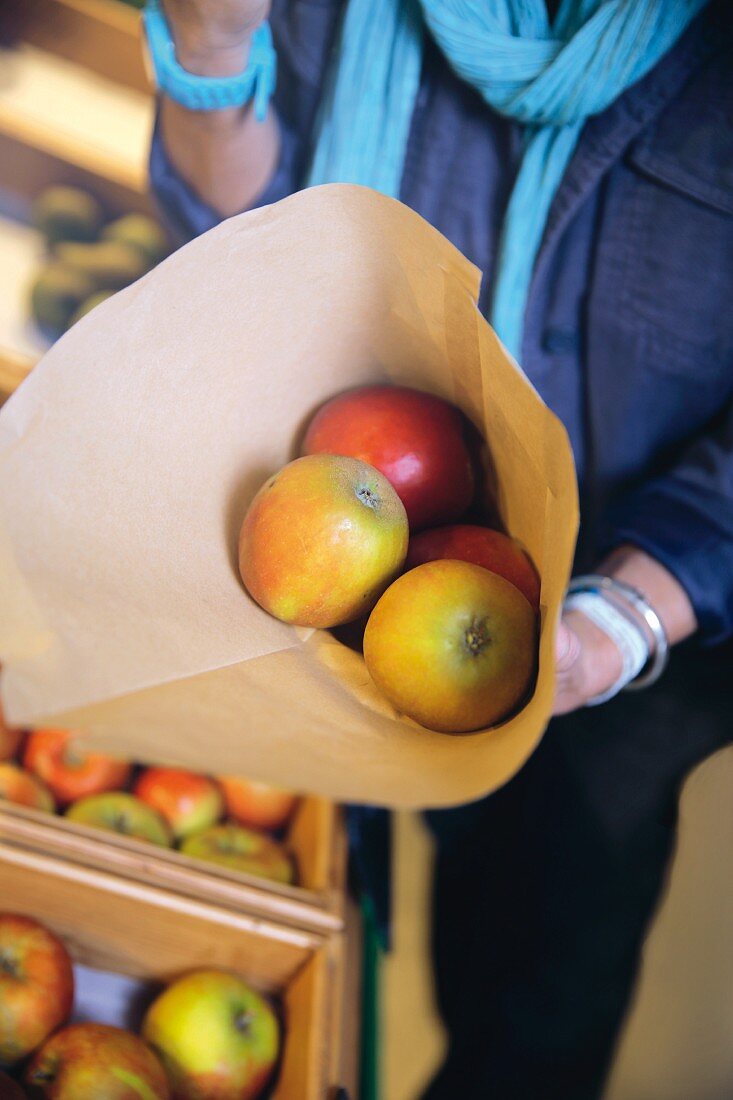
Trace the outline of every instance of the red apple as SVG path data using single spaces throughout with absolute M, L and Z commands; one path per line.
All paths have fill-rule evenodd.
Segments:
M 369 618 L 364 639 L 364 659 L 373 680 L 397 709 L 429 729 L 449 733 L 468 732 L 496 724 L 513 712 L 527 695 L 536 666 L 536 617 L 527 600 L 513 584 L 479 566 L 460 561 L 444 560 L 424 564 L 402 575 L 383 595 Z
M 239 540 L 239 567 L 246 589 L 267 612 L 286 622 L 309 627 L 331 627 L 354 619 L 370 608 L 402 566 L 407 549 L 408 529 L 404 508 L 388 481 L 373 468 L 356 459 L 323 454 L 297 459 L 270 478 L 256 495 L 244 519 Z
M 79 735 L 68 731 L 53 729 L 39 729 L 30 733 L 23 757 L 23 765 L 45 782 L 61 805 L 66 805 L 84 796 L 123 788 L 127 782 L 131 771 L 129 764 L 102 754 L 87 752 Z
M 160 1056 L 168 1072 L 174 1100 L 251 1100 L 260 1095 L 271 1076 L 279 1053 L 279 1024 L 274 1012 L 265 999 L 251 989 L 236 975 L 218 970 L 200 970 L 187 975 L 172 984 L 150 1006 L 143 1022 L 142 1034 Z
M 117 833 L 123 836 L 150 842 L 162 847 L 171 847 L 172 837 L 167 823 L 158 812 L 131 794 L 124 792 L 109 792 L 98 795 L 93 795 L 75 802 L 67 810 L 65 816 L 73 822 Z
M 405 568 L 410 569 L 433 560 L 448 559 L 466 561 L 483 567 L 505 578 L 518 588 L 536 611 L 539 607 L 540 581 L 534 566 L 519 542 L 498 531 L 475 525 L 451 525 L 425 531 L 411 537 Z
M 4 799 L 12 803 L 52 813 L 55 808 L 53 796 L 44 784 L 35 776 L 12 763 L 1 763 L 0 768 L 0 801 Z
M 66 1027 L 52 1036 L 35 1055 L 26 1072 L 25 1079 L 36 1095 L 51 1100 L 169 1100 L 171 1094 L 166 1074 L 157 1056 L 141 1038 L 120 1028 L 94 1023 L 83 1023 Z
M 222 824 L 210 828 L 194 836 L 186 838 L 180 846 L 180 851 L 188 856 L 217 864 L 230 870 L 266 878 L 283 883 L 293 882 L 293 869 L 291 861 L 281 845 L 264 834 L 249 830 L 234 824 Z
M 161 767 L 150 767 L 140 776 L 134 787 L 135 795 L 162 815 L 168 823 L 176 840 L 209 827 L 220 819 L 224 810 L 224 800 L 218 787 L 209 779 L 202 775 L 183 770 Z
M 373 466 L 384 474 L 395 488 L 405 507 L 411 530 L 459 519 L 471 503 L 474 491 L 473 468 L 466 441 L 466 423 L 458 409 L 434 395 L 399 386 L 373 385 L 346 392 L 330 400 L 316 413 L 307 431 L 303 446 L 303 454 L 327 453 L 353 456 Z
M 35 920 L 18 914 L 4 913 L 0 915 L 0 1064 L 14 1065 L 41 1044 L 51 1032 L 65 1022 L 71 1012 L 74 992 L 74 979 L 71 961 L 65 947 L 57 937 Z
M 264 783 L 255 781 L 239 776 L 219 776 L 218 780 L 224 795 L 227 815 L 238 823 L 255 829 L 278 830 L 286 824 L 290 817 L 299 797 L 290 791 Z

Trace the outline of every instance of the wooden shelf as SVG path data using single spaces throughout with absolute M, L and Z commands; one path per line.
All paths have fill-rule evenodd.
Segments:
M 0 87 L 0 187 L 16 194 L 21 188 L 28 199 L 50 183 L 71 182 L 68 178 L 59 179 L 58 166 L 67 167 L 75 182 L 84 182 L 95 192 L 108 190 L 122 200 L 122 209 L 149 209 L 147 165 L 154 111 L 153 100 L 147 94 L 122 86 L 55 55 L 28 45 L 20 45 L 3 56 L 4 81 Z
M 123 86 L 152 95 L 152 89 L 144 64 L 141 43 L 141 18 L 139 12 L 117 0 L 24 0 L 21 19 L 16 32 L 27 43 L 71 61 Z
M 3 802 L 0 808 L 0 834 L 7 845 L 29 853 L 47 854 L 68 865 L 108 871 L 127 880 L 158 886 L 185 897 L 199 899 L 230 910 L 245 911 L 292 926 L 327 934 L 343 930 L 346 887 L 346 837 L 340 809 L 325 799 L 305 797 L 301 803 L 283 841 L 294 858 L 298 871 L 298 885 L 286 886 L 250 875 L 240 874 L 188 857 L 174 850 L 160 849 L 141 841 L 70 822 L 64 818 Z
M 0 842 L 0 875 L 4 896 L 13 911 L 31 916 L 51 928 L 64 941 L 75 962 L 94 969 L 127 976 L 155 987 L 195 968 L 219 967 L 240 973 L 250 984 L 278 1000 L 283 1019 L 284 1035 L 281 1064 L 271 1094 L 272 1100 L 327 1100 L 343 1082 L 339 1067 L 348 1061 L 340 1048 L 343 1014 L 353 1015 L 356 1006 L 343 1004 L 345 944 L 341 937 L 323 938 L 255 918 L 245 913 L 234 913 L 100 872 L 69 865 L 45 856 L 20 852 Z

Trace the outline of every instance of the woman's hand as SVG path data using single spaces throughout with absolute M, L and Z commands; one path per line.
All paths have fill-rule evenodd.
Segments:
M 234 75 L 242 71 L 245 64 L 253 31 L 269 14 L 271 0 L 164 0 L 164 10 L 174 38 L 178 60 L 184 68 L 199 75 L 216 76 Z
M 556 669 L 557 677 L 554 710 L 555 715 L 564 714 L 586 705 L 588 700 L 610 688 L 618 678 L 622 670 L 622 657 L 616 645 L 606 633 L 578 611 L 572 611 L 563 616 L 556 639 Z
M 615 683 L 622 671 L 622 657 L 614 642 L 598 627 L 578 610 L 563 615 L 556 641 L 556 658 L 557 680 L 554 713 L 560 715 L 584 706 L 588 700 L 606 691 Z M 697 628 L 695 613 L 685 591 L 673 575 L 655 559 L 633 546 L 620 546 L 600 565 L 599 572 L 626 582 L 644 593 L 658 615 L 664 627 L 670 644 L 675 644 L 693 634 Z M 646 639 L 653 644 L 650 632 Z

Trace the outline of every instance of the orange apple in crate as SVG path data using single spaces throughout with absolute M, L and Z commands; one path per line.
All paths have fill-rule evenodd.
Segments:
M 85 796 L 123 788 L 129 779 L 131 769 L 128 763 L 97 753 L 87 752 L 81 740 L 70 731 L 51 729 L 37 729 L 30 734 L 23 755 L 23 762 L 26 767 L 44 781 L 60 804 L 66 805 Z
M 298 802 L 298 796 L 292 792 L 279 787 L 238 776 L 218 776 L 217 780 L 223 793 L 227 815 L 238 823 L 251 828 L 278 831 L 287 824 Z

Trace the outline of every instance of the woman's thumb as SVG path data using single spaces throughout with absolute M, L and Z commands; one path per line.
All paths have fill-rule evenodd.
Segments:
M 576 633 L 562 621 L 559 625 L 556 640 L 556 664 L 558 672 L 568 672 L 577 661 L 580 655 L 580 641 Z

